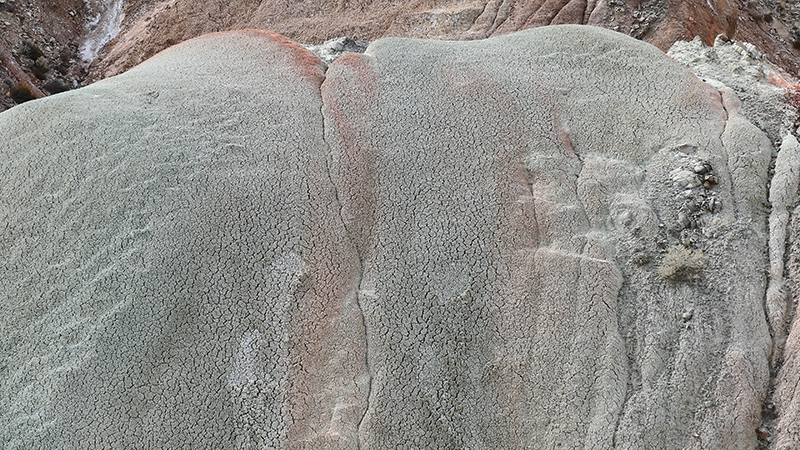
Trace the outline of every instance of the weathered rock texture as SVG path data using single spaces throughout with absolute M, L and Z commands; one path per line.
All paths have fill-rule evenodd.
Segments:
M 772 366 L 773 380 L 770 389 L 771 394 L 763 409 L 763 426 L 758 430 L 762 436 L 771 438 L 773 445 L 768 448 L 791 449 L 800 446 L 800 394 L 797 390 L 797 381 L 800 376 L 800 331 L 797 324 L 797 305 L 800 282 L 800 211 L 797 194 L 800 181 L 800 145 L 796 139 L 798 120 L 797 108 L 800 104 L 800 86 L 790 84 L 775 71 L 750 44 L 717 39 L 713 47 L 707 47 L 697 40 L 690 42 L 677 42 L 667 54 L 690 67 L 693 72 L 718 88 L 723 96 L 733 90 L 742 100 L 738 111 L 759 126 L 780 148 L 774 160 L 774 175 L 770 181 L 769 203 L 771 208 L 769 219 L 769 282 L 765 300 L 765 308 L 773 338 Z
M 551 24 L 589 24 L 613 29 L 652 43 L 665 51 L 675 42 L 700 36 L 707 45 L 711 45 L 717 35 L 722 33 L 753 43 L 775 63 L 796 76 L 800 70 L 800 51 L 791 45 L 800 41 L 800 32 L 795 33 L 800 14 L 800 6 L 791 2 L 723 0 L 547 0 L 420 0 L 399 2 L 384 0 L 346 2 L 310 0 L 287 1 L 269 0 L 233 0 L 222 2 L 215 0 L 130 0 L 125 2 L 121 34 L 105 48 L 93 68 L 92 77 L 99 78 L 121 73 L 170 45 L 209 32 L 246 28 L 259 28 L 284 34 L 299 42 L 311 44 L 342 36 L 368 41 L 390 36 L 463 40 L 483 38 Z
M 736 107 L 740 113 L 766 133 L 773 142 L 779 142 L 785 135 L 796 132 L 799 103 L 790 101 L 789 95 L 800 89 L 800 85 L 792 84 L 793 79 L 782 75 L 780 70 L 772 65 L 752 44 L 736 40 L 728 40 L 721 36 L 715 39 L 714 46 L 706 46 L 698 37 L 689 42 L 683 41 L 676 42 L 667 53 L 670 57 L 683 64 L 704 81 L 720 89 L 721 95 L 727 90 L 732 90 L 740 101 Z
M 30 99 L 73 88 L 98 79 L 123 72 L 169 46 L 204 33 L 246 28 L 255 28 L 280 32 L 308 45 L 343 36 L 367 41 L 389 36 L 420 37 L 463 40 L 494 36 L 543 25 L 568 23 L 591 24 L 619 31 L 654 44 L 665 51 L 675 42 L 699 36 L 709 46 L 720 32 L 754 44 L 772 61 L 796 77 L 800 68 L 800 3 L 765 0 L 748 1 L 732 0 L 547 0 L 419 0 L 402 2 L 379 0 L 344 2 L 252 0 L 72 0 L 55 2 L 44 0 L 0 0 L 0 95 L 0 111 Z M 101 48 L 119 33 L 118 38 Z
M 99 6 L 97 1 L 67 0 L 52 1 L 34 0 L 0 0 L 0 111 L 22 102 L 49 94 L 73 88 L 79 79 L 86 77 L 79 64 L 78 49 L 86 31 L 85 25 L 90 23 Z
M 776 211 L 770 219 L 770 226 L 787 233 L 786 237 L 788 241 L 785 272 L 781 272 L 777 278 L 781 283 L 777 285 L 779 298 L 784 301 L 786 320 L 785 325 L 788 336 L 784 348 L 778 348 L 782 357 L 780 369 L 773 399 L 771 420 L 776 423 L 777 444 L 775 448 L 786 450 L 797 447 L 800 442 L 800 390 L 798 390 L 798 377 L 800 373 L 800 325 L 797 321 L 798 315 L 797 309 L 800 296 L 800 234 L 800 205 L 797 200 L 798 179 L 800 172 L 798 165 L 800 158 L 800 144 L 792 138 L 783 143 L 781 153 L 787 150 L 787 158 L 794 157 L 793 163 L 785 165 L 780 177 L 784 183 L 778 184 L 777 196 L 779 201 L 772 205 Z M 788 274 L 787 279 L 783 279 L 783 274 Z M 787 210 L 792 212 L 787 218 Z M 782 253 L 775 256 L 785 257 Z M 778 180 L 778 172 L 774 178 Z M 792 193 L 795 197 L 790 200 Z
M 202 38 L 177 48 L 116 79 L 15 108 L 2 116 L 2 217 L 2 337 L 3 359 L 0 439 L 4 448 L 246 448 L 250 445 L 275 446 L 302 431 L 304 420 L 342 421 L 342 445 L 355 441 L 354 429 L 366 400 L 364 384 L 355 376 L 364 372 L 364 337 L 351 288 L 359 268 L 338 215 L 338 205 L 328 176 L 319 91 L 323 73 L 320 60 L 299 46 L 276 36 L 252 32 Z
M 369 44 L 367 41 L 358 41 L 345 37 L 340 37 L 326 41 L 322 44 L 318 45 L 304 45 L 303 47 L 311 51 L 327 64 L 330 64 L 337 59 L 347 53 L 364 53 Z
M 734 92 L 721 94 L 648 44 L 596 27 L 558 26 L 473 42 L 385 39 L 372 43 L 365 54 L 346 54 L 327 69 L 309 52 L 279 36 L 253 31 L 210 35 L 172 48 L 127 73 L 63 95 L 28 103 L 0 114 L 0 272 L 0 441 L 5 448 L 428 448 L 755 449 L 770 378 L 771 337 L 764 304 L 770 263 L 767 194 L 772 146 L 765 134 L 737 112 Z M 796 184 L 794 168 L 780 168 L 784 198 Z M 779 441 L 797 445 L 793 419 L 787 419 Z

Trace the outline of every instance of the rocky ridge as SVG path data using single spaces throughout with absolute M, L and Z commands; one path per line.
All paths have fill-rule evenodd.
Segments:
M 335 1 L 305 1 L 294 2 L 239 0 L 222 3 L 212 0 L 172 0 L 164 2 L 140 0 L 126 2 L 121 34 L 106 47 L 92 69 L 93 77 L 97 79 L 122 72 L 168 46 L 200 34 L 231 29 L 253 28 L 273 31 L 287 36 L 298 42 L 317 45 L 327 40 L 343 36 L 368 42 L 386 36 L 463 40 L 480 39 L 551 24 L 589 24 L 611 29 L 650 42 L 665 51 L 675 42 L 699 37 L 709 46 L 719 34 L 753 43 L 774 63 L 796 77 L 800 71 L 800 50 L 793 46 L 799 36 L 795 27 L 800 25 L 800 7 L 792 2 L 763 0 L 750 1 L 726 0 L 692 1 L 664 0 L 628 1 L 610 0 L 560 0 L 550 1 L 480 0 L 472 2 L 453 0 L 430 0 L 407 2 L 372 1 L 365 3 L 346 3 Z
M 0 87 L 0 110 L 26 100 L 77 86 L 125 71 L 167 47 L 204 33 L 247 28 L 275 31 L 307 45 L 319 45 L 324 41 L 344 36 L 357 40 L 368 41 L 391 36 L 461 40 L 478 39 L 550 24 L 575 23 L 601 26 L 650 42 L 665 51 L 676 41 L 688 41 L 699 35 L 706 45 L 711 45 L 719 34 L 754 44 L 765 57 L 795 78 L 798 74 L 800 6 L 792 2 L 765 0 L 748 1 L 730 0 L 701 1 L 654 0 L 636 1 L 604 0 L 583 1 L 571 0 L 546 1 L 482 0 L 471 2 L 452 0 L 430 0 L 398 3 L 382 1 L 355 3 L 306 1 L 294 2 L 239 0 L 224 2 L 213 0 L 129 0 L 49 2 L 38 0 L 3 0 L 0 4 L 0 77 L 4 82 Z

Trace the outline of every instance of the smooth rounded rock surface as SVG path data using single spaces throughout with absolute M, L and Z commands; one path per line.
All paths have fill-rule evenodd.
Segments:
M 373 43 L 363 55 L 344 56 L 329 68 L 323 88 L 328 138 L 334 150 L 333 177 L 340 190 L 344 218 L 364 265 L 360 290 L 367 332 L 371 390 L 361 435 L 374 448 L 714 448 L 754 448 L 768 377 L 769 336 L 763 313 L 765 216 L 753 203 L 765 199 L 769 149 L 743 117 L 729 120 L 718 92 L 646 44 L 596 27 L 547 27 L 472 43 L 386 39 Z M 673 184 L 671 170 L 691 170 L 702 163 L 722 181 L 707 191 L 698 181 L 688 192 Z M 713 213 L 696 205 L 720 203 Z M 691 320 L 683 321 L 685 310 L 694 310 Z
M 225 448 L 358 449 L 419 448 L 754 449 L 769 378 L 770 336 L 765 313 L 769 141 L 712 88 L 648 44 L 596 27 L 556 25 L 471 43 L 386 38 L 372 43 L 364 54 L 345 54 L 326 69 L 311 53 L 276 35 L 249 31 L 211 35 L 176 46 L 124 75 L 0 114 L 0 271 L 0 440 L 5 448 Z
M 239 32 L 206 36 L 170 49 L 126 74 L 77 91 L 26 104 L 0 115 L 2 246 L 0 250 L 0 345 L 3 357 L 0 375 L 0 446 L 6 449 L 167 448 L 277 448 L 309 420 L 337 420 L 344 429 L 336 441 L 355 442 L 354 425 L 360 417 L 358 375 L 363 336 L 350 290 L 358 265 L 337 215 L 335 194 L 327 174 L 319 89 L 323 74 L 322 64 L 311 53 L 280 36 L 262 32 Z

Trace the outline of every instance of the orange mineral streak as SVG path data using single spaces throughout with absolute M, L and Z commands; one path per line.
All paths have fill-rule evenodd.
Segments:
M 303 68 L 303 74 L 319 88 L 324 80 L 325 76 L 325 72 L 322 61 L 312 52 L 302 47 L 301 45 L 282 35 L 268 31 L 260 30 L 243 30 L 243 32 L 253 33 L 253 35 L 260 35 L 268 38 L 282 45 L 293 52 L 294 60 L 299 66 Z
M 237 37 L 244 36 L 271 41 L 287 52 L 294 63 L 298 66 L 300 74 L 318 88 L 322 85 L 325 75 L 324 65 L 318 57 L 295 42 L 286 37 L 270 31 L 250 29 L 210 33 L 176 44 L 161 51 L 151 58 L 157 58 L 188 45 L 192 45 L 200 42 L 218 39 L 225 36 Z M 264 53 L 264 59 L 273 60 L 276 56 L 273 52 Z
M 375 123 L 379 117 L 376 111 L 378 75 L 371 67 L 367 55 L 350 53 L 340 57 L 329 69 L 328 76 L 322 89 L 322 97 L 332 123 L 338 135 L 338 143 L 341 147 L 339 158 L 338 177 L 343 182 L 338 186 L 344 220 L 360 258 L 364 258 L 372 245 L 378 199 L 377 168 L 377 153 L 370 143 L 369 134 L 380 125 Z
M 347 55 L 337 62 L 321 89 L 322 97 L 340 144 L 331 145 L 334 161 L 339 158 L 339 177 L 329 177 L 328 153 L 317 154 L 310 163 L 308 185 L 311 205 L 307 219 L 311 245 L 306 258 L 309 264 L 307 290 L 300 301 L 294 323 L 291 374 L 291 416 L 287 434 L 290 442 L 303 442 L 317 448 L 339 448 L 353 445 L 357 441 L 358 425 L 366 407 L 367 393 L 359 380 L 367 376 L 366 357 L 366 332 L 356 298 L 361 267 L 356 247 L 369 240 L 374 220 L 375 184 L 374 180 L 375 158 L 365 141 L 368 130 L 358 128 L 359 118 L 375 116 L 365 111 L 374 104 L 374 93 L 377 77 L 360 55 Z M 358 85 L 363 91 L 354 96 L 348 90 L 351 75 L 363 83 Z
M 772 71 L 767 71 L 767 82 L 776 86 L 777 86 L 793 90 L 794 91 L 800 91 L 800 84 L 794 84 L 787 81 L 781 75 L 777 73 Z

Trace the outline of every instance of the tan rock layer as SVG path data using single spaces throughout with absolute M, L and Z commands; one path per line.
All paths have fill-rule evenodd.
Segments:
M 0 111 L 29 98 L 37 97 L 86 83 L 125 71 L 165 48 L 187 39 L 209 32 L 248 28 L 276 31 L 304 43 L 318 43 L 333 37 L 346 36 L 368 40 L 391 36 L 455 39 L 477 39 L 544 25 L 565 23 L 590 24 L 613 29 L 650 42 L 665 51 L 677 40 L 689 40 L 699 35 L 708 46 L 720 32 L 753 43 L 776 64 L 796 77 L 800 69 L 798 35 L 792 27 L 800 17 L 800 8 L 787 2 L 718 0 L 712 1 L 651 0 L 628 2 L 608 0 L 476 0 L 472 2 L 457 0 L 431 0 L 407 2 L 376 1 L 361 3 L 335 1 L 319 2 L 293 2 L 245 0 L 226 2 L 207 0 L 129 0 L 124 3 L 121 35 L 101 52 L 100 58 L 88 72 L 78 54 L 78 49 L 94 32 L 92 23 L 105 4 L 101 1 L 43 2 L 39 0 L 3 0 L 0 4 L 0 53 L 5 55 L 0 63 L 0 76 L 9 81 L 0 86 Z M 46 73 L 15 51 L 23 41 L 30 41 L 46 53 Z

